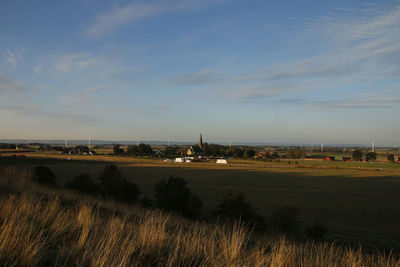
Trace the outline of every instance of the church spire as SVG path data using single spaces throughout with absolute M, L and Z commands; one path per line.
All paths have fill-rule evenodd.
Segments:
M 202 149 L 203 149 L 203 143 L 202 136 L 202 132 L 200 135 L 199 147 Z

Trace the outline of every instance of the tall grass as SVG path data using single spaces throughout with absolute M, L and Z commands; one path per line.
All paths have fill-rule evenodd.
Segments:
M 362 248 L 356 250 L 325 243 L 295 243 L 285 239 L 273 240 L 256 236 L 239 222 L 230 226 L 221 226 L 197 222 L 192 222 L 156 211 L 144 210 L 127 206 L 116 206 L 112 203 L 87 198 L 82 200 L 76 195 L 53 191 L 38 191 L 27 186 L 26 176 L 23 172 L 8 170 L 9 179 L 14 179 L 13 189 L 6 193 L 3 189 L 0 201 L 0 265 L 9 266 L 132 266 L 396 266 L 400 266 L 400 260 L 392 255 L 362 253 Z

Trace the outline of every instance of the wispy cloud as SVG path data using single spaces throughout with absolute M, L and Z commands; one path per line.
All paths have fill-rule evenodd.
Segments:
M 29 91 L 26 85 L 19 81 L 15 80 L 4 74 L 0 73 L 0 112 L 9 114 L 8 121 L 3 121 L 4 123 L 8 123 L 13 120 L 13 117 L 19 117 L 19 121 L 24 120 L 31 121 L 34 117 L 38 124 L 42 123 L 47 126 L 50 123 L 71 123 L 76 125 L 80 125 L 97 122 L 98 118 L 90 114 L 66 113 L 58 111 L 47 111 L 28 96 Z
M 380 81 L 388 82 L 400 78 L 400 40 L 400 5 L 396 5 L 389 8 L 380 6 L 368 7 L 360 11 L 350 10 L 343 15 L 330 15 L 311 19 L 305 28 L 299 31 L 299 35 L 307 35 L 309 44 L 313 42 L 314 38 L 324 39 L 317 55 L 302 60 L 280 65 L 271 65 L 261 70 L 234 75 L 229 78 L 232 83 L 243 84 L 223 92 L 229 97 L 236 99 L 242 97 L 245 101 L 256 100 L 263 96 L 272 96 L 280 94 L 293 94 L 307 90 L 331 90 L 341 87 L 348 87 L 350 91 L 355 86 Z M 359 107 L 370 105 L 359 101 Z M 386 87 L 376 89 L 385 89 Z
M 166 7 L 160 3 L 154 4 L 133 3 L 122 7 L 118 7 L 113 9 L 109 12 L 104 13 L 99 15 L 96 19 L 94 23 L 85 31 L 86 35 L 92 37 L 96 37 L 109 32 L 118 27 L 127 23 L 143 19 L 159 14 L 163 12 Z
M 185 73 L 177 75 L 173 78 L 168 81 L 169 84 L 179 86 L 201 85 L 208 84 L 212 84 L 217 83 L 223 81 L 223 75 L 211 70 L 202 70 L 197 72 Z
M 146 19 L 168 12 L 187 12 L 221 4 L 229 3 L 228 1 L 222 0 L 213 0 L 215 1 L 205 0 L 201 1 L 197 0 L 186 0 L 172 1 L 166 0 L 168 1 L 146 1 L 144 2 L 134 1 L 128 4 L 117 6 L 108 11 L 98 15 L 92 24 L 83 32 L 89 37 L 97 37 L 111 32 L 121 26 L 138 21 Z
M 25 50 L 24 49 L 20 49 L 13 51 L 12 51 L 8 49 L 2 54 L 1 59 L 2 63 L 6 66 L 10 67 L 10 68 L 14 69 L 16 68 L 18 63 L 23 61 L 23 55 L 25 52 Z
M 98 92 L 105 89 L 105 87 L 103 86 L 97 86 L 82 91 L 80 92 L 68 94 L 63 96 L 61 99 L 60 103 L 62 107 L 69 108 L 82 105 L 90 105 L 98 102 L 102 99 L 96 96 L 96 92 Z

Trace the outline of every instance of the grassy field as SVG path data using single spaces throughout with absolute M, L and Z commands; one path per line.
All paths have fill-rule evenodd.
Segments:
M 301 219 L 305 222 L 319 220 L 326 224 L 330 230 L 327 237 L 332 240 L 349 241 L 355 244 L 359 242 L 370 245 L 376 245 L 380 247 L 400 247 L 399 237 L 400 231 L 400 173 L 396 170 L 386 170 L 339 168 L 311 168 L 275 167 L 255 162 L 246 162 L 238 161 L 226 166 L 220 166 L 213 163 L 195 163 L 189 164 L 167 163 L 159 160 L 131 159 L 108 156 L 90 157 L 76 156 L 76 160 L 63 160 L 51 158 L 61 156 L 47 155 L 48 158 L 35 159 L 31 158 L 10 160 L 6 158 L 0 159 L 0 166 L 16 165 L 29 170 L 40 164 L 50 167 L 56 174 L 60 183 L 64 183 L 81 173 L 88 173 L 95 177 L 102 171 L 108 160 L 116 162 L 124 175 L 130 180 L 135 182 L 145 194 L 152 196 L 155 183 L 161 179 L 173 175 L 185 178 L 193 191 L 204 201 L 206 210 L 214 207 L 221 195 L 228 189 L 244 193 L 259 213 L 268 217 L 277 208 L 283 206 L 293 206 L 301 210 Z
M 5 266 L 219 266 L 336 266 L 399 266 L 400 260 L 396 254 L 385 254 L 377 252 L 367 252 L 364 247 L 350 248 L 332 243 L 297 242 L 254 233 L 239 223 L 232 225 L 220 225 L 188 221 L 170 214 L 164 214 L 160 212 L 79 195 L 64 189 L 44 188 L 32 183 L 28 172 L 9 167 L 6 172 L 0 173 L 0 265 Z

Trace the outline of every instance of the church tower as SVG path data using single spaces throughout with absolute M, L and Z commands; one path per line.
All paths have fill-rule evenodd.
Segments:
M 199 146 L 202 150 L 203 148 L 203 143 L 202 136 L 202 132 L 200 135 Z

